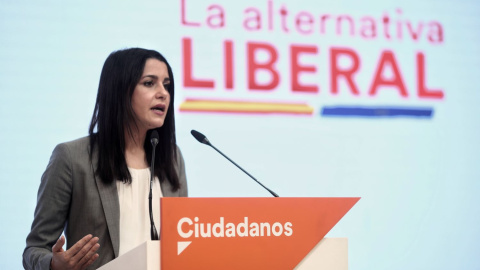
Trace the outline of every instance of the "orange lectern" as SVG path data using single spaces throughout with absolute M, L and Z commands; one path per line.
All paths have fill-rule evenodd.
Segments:
M 156 241 L 149 241 L 102 267 L 101 270 L 118 269 L 272 269 L 348 269 L 347 238 L 323 238 L 353 206 L 361 198 L 281 198 L 161 198 L 161 209 L 160 244 Z

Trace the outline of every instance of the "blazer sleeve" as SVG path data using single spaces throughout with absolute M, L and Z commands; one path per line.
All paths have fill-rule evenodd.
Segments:
M 46 270 L 50 269 L 50 265 L 52 257 L 52 247 L 60 236 L 65 226 L 69 211 L 72 191 L 72 170 L 71 157 L 67 145 L 63 144 L 59 144 L 54 150 L 52 154 L 48 165 L 42 177 L 37 196 L 37 203 L 34 215 L 34 219 L 31 227 L 31 231 L 27 237 L 26 242 L 26 247 L 23 254 L 23 265 L 25 269 Z

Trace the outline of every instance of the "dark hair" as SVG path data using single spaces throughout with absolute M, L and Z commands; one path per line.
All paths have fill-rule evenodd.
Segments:
M 174 80 L 172 70 L 166 59 L 157 51 L 138 48 L 133 48 L 112 52 L 105 61 L 101 74 L 96 102 L 89 130 L 91 153 L 96 146 L 98 149 L 98 166 L 95 171 L 101 178 L 104 183 L 112 183 L 114 179 L 128 182 L 132 181 L 125 159 L 125 134 L 133 135 L 130 123 L 135 123 L 135 115 L 131 103 L 133 92 L 141 77 L 146 61 L 153 58 L 165 63 L 167 67 L 170 83 L 168 90 L 170 95 L 170 103 L 163 126 L 156 129 L 160 136 L 155 155 L 155 175 L 163 182 L 166 178 L 170 182 L 173 191 L 178 190 L 180 185 L 175 167 L 177 158 L 174 113 Z M 144 146 L 148 164 L 151 164 L 152 147 L 149 138 L 152 130 L 148 130 Z

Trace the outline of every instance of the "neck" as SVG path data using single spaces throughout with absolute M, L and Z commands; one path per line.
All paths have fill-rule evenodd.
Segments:
M 125 131 L 125 157 L 128 168 L 141 169 L 149 167 L 147 162 L 144 148 L 144 144 L 146 136 L 146 132 L 141 132 L 133 129 L 133 134 L 131 134 L 127 131 Z

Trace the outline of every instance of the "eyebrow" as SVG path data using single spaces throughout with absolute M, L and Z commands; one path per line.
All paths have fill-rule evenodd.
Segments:
M 145 75 L 147 76 L 143 76 L 142 79 L 148 78 L 157 79 L 158 79 L 158 76 L 154 75 Z
M 152 78 L 153 79 L 158 80 L 158 76 L 154 75 L 145 75 L 147 76 L 143 76 L 142 79 L 148 78 Z M 164 78 L 164 82 L 170 82 L 170 78 L 169 77 L 165 77 L 167 78 Z

